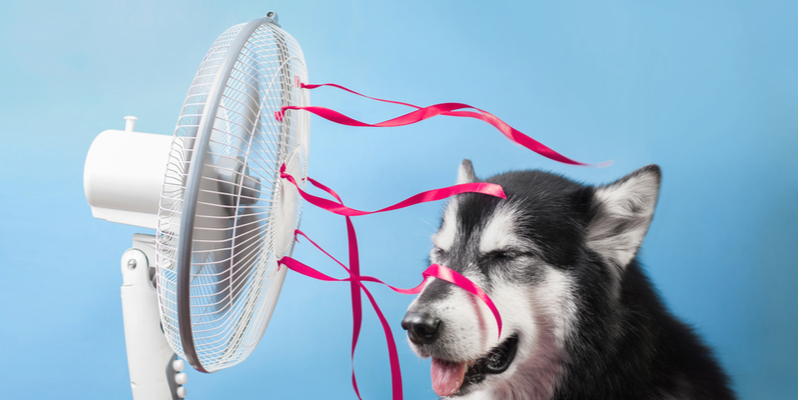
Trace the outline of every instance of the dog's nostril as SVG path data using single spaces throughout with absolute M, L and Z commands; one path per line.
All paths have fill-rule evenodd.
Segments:
M 438 326 L 438 324 L 435 326 L 424 324 L 421 325 L 417 325 L 413 327 L 414 330 L 417 335 L 424 336 L 422 335 L 427 336 L 431 335 L 435 333 Z
M 441 321 L 433 315 L 426 313 L 408 312 L 402 322 L 403 329 L 407 330 L 409 339 L 414 343 L 419 344 L 425 344 L 432 343 L 438 337 L 439 329 L 441 325 Z

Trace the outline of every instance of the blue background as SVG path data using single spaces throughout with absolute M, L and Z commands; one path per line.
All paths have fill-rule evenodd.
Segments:
M 144 230 L 93 219 L 83 196 L 82 173 L 86 153 L 95 135 L 106 129 L 122 129 L 125 114 L 139 117 L 137 131 L 171 134 L 190 82 L 209 45 L 228 27 L 277 10 L 283 25 L 303 46 L 312 82 L 337 82 L 372 95 L 426 105 L 446 101 L 466 102 L 494 113 L 512 125 L 573 158 L 590 162 L 616 160 L 609 169 L 562 166 L 511 144 L 490 127 L 475 120 L 440 118 L 402 129 L 349 129 L 312 117 L 310 175 L 336 189 L 354 208 L 377 209 L 422 190 L 453 184 L 460 159 L 472 158 L 479 176 L 525 168 L 544 168 L 590 183 L 607 183 L 651 162 L 662 166 L 664 178 L 657 214 L 639 255 L 672 311 L 697 329 L 714 348 L 742 399 L 797 399 L 797 147 L 797 3 L 792 1 L 642 1 L 390 2 L 357 1 L 313 1 L 145 1 L 3 2 L 0 20 L 0 228 L 0 397 L 6 399 L 101 399 L 130 397 L 119 296 L 119 260 L 133 233 Z M 269 329 L 253 355 L 239 366 L 209 375 L 191 372 L 187 387 L 191 398 L 351 399 L 349 290 L 346 284 L 322 283 L 290 273 Z M 418 282 L 442 204 L 429 204 L 383 215 L 357 218 L 364 272 L 408 288 Z M 364 399 L 390 398 L 388 360 L 378 319 L 368 311 L 355 363 Z M 374 291 L 398 338 L 407 399 L 432 399 L 428 360 L 417 359 L 409 350 L 399 323 L 411 298 L 375 286 Z M 329 89 L 312 91 L 312 103 L 331 107 L 374 123 L 407 111 L 401 107 L 375 103 Z M 346 255 L 343 219 L 306 207 L 302 229 L 339 257 Z M 342 274 L 307 244 L 297 247 L 296 257 L 330 274 Z

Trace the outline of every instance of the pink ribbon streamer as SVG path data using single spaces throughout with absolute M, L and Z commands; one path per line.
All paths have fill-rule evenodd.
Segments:
M 358 210 L 345 206 L 334 192 L 329 188 L 310 178 L 307 178 L 309 182 L 323 190 L 333 195 L 339 200 L 339 204 L 327 199 L 312 195 L 304 191 L 295 180 L 293 176 L 285 172 L 285 164 L 280 167 L 280 177 L 285 179 L 294 185 L 305 200 L 314 205 L 336 214 L 349 217 L 365 215 L 395 210 L 426 202 L 438 201 L 452 196 L 457 194 L 468 193 L 481 193 L 505 199 L 507 198 L 501 186 L 496 184 L 479 182 L 455 185 L 449 187 L 431 190 L 420 193 L 410 197 L 396 204 L 374 211 L 364 211 Z
M 428 277 L 433 277 L 447 281 L 461 287 L 481 299 L 491 310 L 498 326 L 498 339 L 502 328 L 502 321 L 498 310 L 487 294 L 470 280 L 457 272 L 441 265 L 433 264 L 422 273 L 423 281 L 416 287 L 409 289 L 403 289 L 388 284 L 375 277 L 356 274 L 318 245 L 301 231 L 297 230 L 295 235 L 302 235 L 321 251 L 337 263 L 349 273 L 350 277 L 341 279 L 331 277 L 290 257 L 283 257 L 278 263 L 296 272 L 311 278 L 324 281 L 349 282 L 364 291 L 381 322 L 387 342 L 392 380 L 393 398 L 402 400 L 402 378 L 396 344 L 388 322 L 371 293 L 362 282 L 373 282 L 382 284 L 398 293 L 405 294 L 417 294 L 421 292 Z M 359 331 L 362 318 L 360 303 L 358 307 L 353 307 L 354 320 L 359 321 Z M 352 383 L 358 398 L 361 399 L 356 380 L 354 366 L 352 366 Z M 354 341 L 351 351 L 351 366 L 352 364 L 358 335 L 354 332 Z
M 355 393 L 361 399 L 357 384 L 353 361 L 362 321 L 362 306 L 360 292 L 364 291 L 381 322 L 387 342 L 391 369 L 393 399 L 402 400 L 402 381 L 395 341 L 388 323 L 369 290 L 364 286 L 363 282 L 373 282 L 382 284 L 399 293 L 406 294 L 419 294 L 430 276 L 456 285 L 481 299 L 493 313 L 498 327 L 498 340 L 502 329 L 502 321 L 498 310 L 485 292 L 466 277 L 444 266 L 433 264 L 423 272 L 424 281 L 412 289 L 403 289 L 392 286 L 374 277 L 361 275 L 356 234 L 350 217 L 390 211 L 421 203 L 440 200 L 460 193 L 480 193 L 507 199 L 500 185 L 485 183 L 468 183 L 422 192 L 393 205 L 374 211 L 361 211 L 346 206 L 336 192 L 311 178 L 307 178 L 312 184 L 335 198 L 336 202 L 307 193 L 298 184 L 293 177 L 285 172 L 286 168 L 283 164 L 280 169 L 280 177 L 292 183 L 306 201 L 318 207 L 345 217 L 348 235 L 348 249 L 350 268 L 347 267 L 297 229 L 294 236 L 301 235 L 345 269 L 349 273 L 349 278 L 339 279 L 328 276 L 290 257 L 283 257 L 278 263 L 308 277 L 325 281 L 350 282 L 353 314 L 353 333 L 351 349 L 352 382 Z M 349 126 L 368 127 L 395 127 L 409 125 L 440 115 L 478 119 L 491 125 L 512 141 L 550 159 L 568 164 L 587 166 L 592 165 L 576 161 L 564 156 L 512 127 L 491 113 L 462 103 L 443 103 L 422 107 L 407 103 L 370 97 L 336 84 L 303 84 L 296 76 L 294 85 L 308 90 L 324 86 L 334 87 L 373 100 L 410 107 L 416 110 L 392 119 L 374 124 L 361 122 L 331 109 L 315 106 L 284 106 L 274 116 L 281 122 L 286 110 L 305 110 L 333 122 Z M 612 161 L 594 164 L 599 167 L 609 166 Z
M 313 179 L 307 178 L 313 185 L 328 193 L 336 199 L 338 203 L 309 194 L 298 185 L 293 176 L 285 172 L 285 164 L 280 167 L 280 177 L 287 180 L 295 186 L 303 198 L 318 207 L 345 217 L 347 223 L 350 269 L 323 249 L 302 232 L 297 229 L 295 236 L 302 235 L 321 251 L 345 269 L 349 273 L 349 278 L 339 279 L 330 277 L 290 257 L 284 257 L 277 263 L 303 275 L 325 281 L 346 281 L 351 283 L 351 297 L 353 316 L 353 335 L 351 349 L 352 384 L 357 397 L 361 399 L 357 384 L 353 362 L 362 320 L 362 311 L 360 291 L 364 291 L 381 322 L 387 342 L 391 370 L 393 399 L 399 400 L 403 399 L 402 388 L 402 378 L 396 346 L 390 327 L 373 296 L 362 282 L 373 282 L 382 284 L 399 293 L 406 294 L 417 294 L 421 291 L 427 278 L 432 277 L 444 280 L 456 285 L 473 294 L 483 301 L 494 315 L 498 328 L 498 340 L 502 329 L 502 320 L 496 306 L 484 291 L 467 278 L 455 271 L 437 264 L 433 264 L 423 272 L 424 281 L 412 289 L 403 289 L 392 286 L 374 277 L 361 275 L 359 265 L 357 240 L 351 217 L 394 210 L 425 202 L 440 200 L 453 195 L 463 193 L 482 193 L 505 199 L 505 194 L 499 185 L 486 183 L 458 185 L 424 192 L 411 197 L 394 205 L 376 211 L 366 212 L 346 207 L 336 192 Z
M 460 287 L 482 300 L 494 315 L 498 328 L 498 340 L 501 335 L 502 327 L 502 320 L 498 310 L 489 296 L 478 286 L 461 274 L 447 267 L 436 264 L 432 264 L 422 273 L 423 281 L 415 287 L 408 289 L 399 288 L 388 284 L 377 278 L 365 275 L 356 275 L 342 263 L 326 251 L 300 230 L 295 230 L 295 236 L 300 235 L 306 238 L 314 246 L 342 267 L 350 274 L 350 278 L 339 279 L 333 278 L 318 271 L 290 257 L 285 257 L 277 262 L 285 265 L 294 271 L 315 279 L 326 281 L 350 282 L 354 281 L 379 283 L 398 293 L 408 295 L 419 294 L 424 287 L 426 278 L 432 277 L 440 279 Z M 379 308 L 375 311 L 380 313 Z
M 494 115 L 484 110 L 462 103 L 441 103 L 423 107 L 407 103 L 370 97 L 336 84 L 301 84 L 297 78 L 295 84 L 302 88 L 313 89 L 325 86 L 334 87 L 373 100 L 412 107 L 417 110 L 395 118 L 374 124 L 370 124 L 359 121 L 328 108 L 316 106 L 283 106 L 280 111 L 275 113 L 276 120 L 281 121 L 286 110 L 305 110 L 333 122 L 348 126 L 365 127 L 395 127 L 409 125 L 440 115 L 474 118 L 485 122 L 493 126 L 513 142 L 531 150 L 543 156 L 559 162 L 574 165 L 604 167 L 611 165 L 614 161 L 609 161 L 596 164 L 588 164 L 570 159 L 512 127 Z M 458 110 L 470 109 L 478 111 L 460 111 Z

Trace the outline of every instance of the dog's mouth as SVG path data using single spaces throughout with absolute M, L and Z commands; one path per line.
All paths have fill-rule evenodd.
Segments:
M 498 346 L 489 351 L 486 355 L 474 361 L 455 362 L 436 358 L 432 358 L 431 371 L 432 386 L 437 395 L 443 397 L 464 394 L 468 386 L 479 383 L 485 379 L 487 374 L 500 374 L 507 370 L 516 355 L 518 341 L 518 337 L 515 333 Z

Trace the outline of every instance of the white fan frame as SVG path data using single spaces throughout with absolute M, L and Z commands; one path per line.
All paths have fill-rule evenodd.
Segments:
M 174 137 L 134 132 L 136 118 L 128 116 L 124 131 L 108 130 L 101 133 L 91 145 L 84 170 L 84 191 L 94 217 L 114 222 L 157 229 L 161 188 L 164 182 L 164 168 L 167 164 Z M 147 234 L 133 234 L 133 246 L 123 253 L 120 264 L 123 281 L 121 291 L 125 341 L 133 400 L 176 400 L 187 397 L 185 363 L 176 356 L 165 336 L 160 315 L 157 290 L 154 284 L 156 252 L 156 236 Z M 267 22 L 278 26 L 276 13 L 268 12 L 265 17 L 249 22 L 246 27 L 251 28 Z

